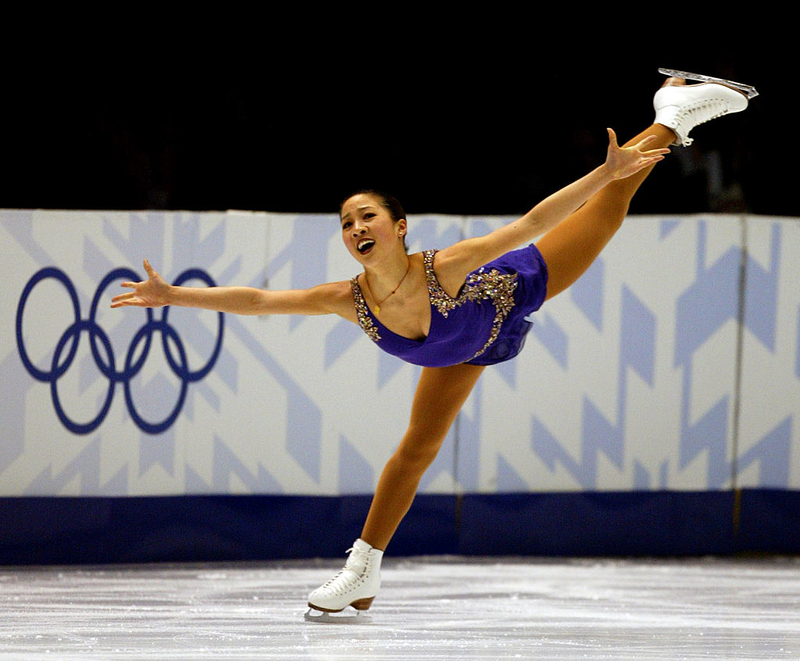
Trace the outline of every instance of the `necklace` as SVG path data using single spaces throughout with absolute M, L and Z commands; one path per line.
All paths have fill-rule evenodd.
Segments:
M 376 301 L 374 311 L 377 317 L 380 314 L 381 306 L 384 302 L 394 294 L 400 287 L 404 281 L 410 270 L 411 263 L 409 258 L 408 263 L 407 269 L 404 275 L 398 284 L 385 298 L 380 301 Z M 372 291 L 367 278 L 366 270 L 364 274 L 364 279 L 371 294 L 373 299 L 376 299 Z

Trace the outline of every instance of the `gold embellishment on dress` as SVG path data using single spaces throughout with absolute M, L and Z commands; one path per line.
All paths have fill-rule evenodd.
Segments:
M 494 268 L 487 272 L 483 267 L 469 275 L 457 298 L 450 297 L 443 289 L 437 279 L 433 267 L 435 250 L 424 251 L 424 261 L 428 291 L 432 303 L 446 319 L 450 311 L 468 301 L 479 302 L 489 299 L 495 307 L 496 312 L 489 337 L 486 343 L 472 358 L 476 358 L 485 352 L 498 337 L 504 321 L 515 305 L 513 294 L 517 285 L 517 274 L 502 274 Z
M 357 281 L 357 276 L 350 280 L 354 298 L 354 302 L 359 324 L 364 331 L 373 341 L 378 342 L 381 338 L 376 327 L 373 323 L 368 311 L 367 305 Z

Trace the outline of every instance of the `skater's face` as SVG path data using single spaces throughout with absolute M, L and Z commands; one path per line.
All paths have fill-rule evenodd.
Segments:
M 361 263 L 367 263 L 380 254 L 399 249 L 404 251 L 404 240 L 407 225 L 405 218 L 395 219 L 377 194 L 361 193 L 348 198 L 341 206 L 340 214 L 342 237 L 349 252 Z

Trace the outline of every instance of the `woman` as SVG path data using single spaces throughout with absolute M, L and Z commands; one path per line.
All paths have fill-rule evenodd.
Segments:
M 379 347 L 423 367 L 412 406 L 409 427 L 382 473 L 360 538 L 355 542 L 344 568 L 309 597 L 309 606 L 320 611 L 338 612 L 350 605 L 359 610 L 368 610 L 379 588 L 382 555 L 413 500 L 422 475 L 437 454 L 447 432 L 486 365 L 513 358 L 519 351 L 530 324 L 523 319 L 576 281 L 586 271 L 623 222 L 634 193 L 672 144 L 689 144 L 688 132 L 699 124 L 727 113 L 742 111 L 747 105 L 746 95 L 719 83 L 687 85 L 683 79 L 669 78 L 655 96 L 656 119 L 653 125 L 621 147 L 610 128 L 606 163 L 541 202 L 521 218 L 482 237 L 464 240 L 440 251 L 407 254 L 404 242 L 408 223 L 400 205 L 391 198 L 368 190 L 346 199 L 339 210 L 344 244 L 364 271 L 350 281 L 328 283 L 305 290 L 267 291 L 243 287 L 190 288 L 169 286 L 145 261 L 148 281 L 122 283 L 134 291 L 114 297 L 111 307 L 179 305 L 239 314 L 336 314 L 361 326 Z M 536 245 L 516 249 L 542 235 Z

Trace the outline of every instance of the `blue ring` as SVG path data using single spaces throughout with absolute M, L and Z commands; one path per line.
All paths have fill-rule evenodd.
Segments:
M 80 323 L 80 307 L 75 287 L 64 272 L 54 267 L 48 267 L 40 270 L 31 278 L 24 288 L 17 308 L 16 325 L 16 336 L 20 357 L 27 370 L 35 379 L 45 382 L 60 378 L 71 364 L 77 351 L 78 343 L 78 337 L 76 336 L 65 363 L 60 369 L 51 364 L 51 372 L 46 372 L 38 369 L 31 361 L 25 349 L 22 333 L 22 322 L 24 310 L 27 300 L 33 289 L 38 283 L 47 278 L 54 278 L 64 285 L 71 299 L 75 316 L 75 321 L 73 325 Z
M 116 384 L 113 379 L 109 379 L 109 386 L 105 401 L 98 415 L 90 422 L 83 424 L 72 421 L 66 414 L 60 402 L 57 389 L 58 377 L 50 380 L 53 403 L 57 415 L 64 426 L 75 434 L 87 434 L 97 429 L 109 412 Z M 74 336 L 73 346 L 77 346 L 80 334 L 83 330 L 87 330 L 93 338 L 94 334 L 99 334 L 108 354 L 110 363 L 114 364 L 113 352 L 110 342 L 106 333 L 89 320 L 80 320 L 68 328 L 59 340 L 54 353 L 52 361 L 54 373 L 64 345 L 70 335 Z
M 195 371 L 180 368 L 175 362 L 167 342 L 166 335 L 162 335 L 165 354 L 172 370 L 183 379 L 192 382 L 201 380 L 213 369 L 221 350 L 224 331 L 224 313 L 218 312 L 218 329 L 217 340 L 211 356 L 205 366 Z M 188 269 L 177 277 L 173 284 L 178 286 L 191 279 L 198 279 L 206 283 L 210 287 L 216 286 L 215 282 L 210 276 L 200 269 Z M 167 323 L 169 307 L 165 307 L 162 316 L 163 323 Z
M 117 372 L 113 366 L 109 369 L 104 365 L 97 349 L 94 332 L 90 331 L 90 344 L 93 357 L 99 368 L 107 378 L 122 382 L 136 375 L 141 369 L 149 353 L 152 336 L 152 332 L 148 334 L 147 341 L 140 357 L 133 367 L 133 372 L 128 371 L 127 365 L 124 372 Z M 140 280 L 139 275 L 131 269 L 123 268 L 117 268 L 105 276 L 95 293 L 91 304 L 89 318 L 93 328 L 99 328 L 95 321 L 101 297 L 107 287 L 116 280 L 125 279 L 136 281 Z M 147 326 L 151 326 L 153 319 L 153 310 L 146 307 Z
M 159 423 L 151 423 L 144 419 L 137 411 L 133 401 L 130 385 L 131 379 L 126 379 L 123 383 L 126 403 L 129 413 L 139 428 L 148 433 L 155 434 L 161 433 L 170 427 L 176 420 L 183 406 L 188 388 L 188 383 L 187 379 L 181 379 L 181 388 L 179 398 L 173 410 L 165 420 Z M 178 349 L 183 365 L 183 370 L 186 371 L 187 359 L 183 344 L 176 331 L 162 320 L 152 322 L 152 329 L 148 326 L 144 326 L 137 331 L 130 345 L 126 358 L 125 367 L 127 372 L 137 345 L 146 332 L 150 338 L 153 329 L 160 331 L 165 338 L 168 334 L 172 335 Z

